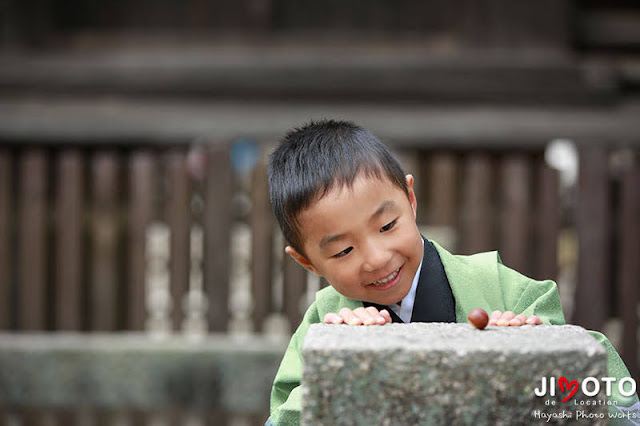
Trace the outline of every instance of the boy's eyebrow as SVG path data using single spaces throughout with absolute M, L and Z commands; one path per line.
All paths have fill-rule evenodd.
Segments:
M 382 203 L 371 216 L 370 221 L 374 220 L 384 213 L 388 209 L 393 207 L 397 204 L 391 200 L 387 200 Z M 338 241 L 346 236 L 346 234 L 342 234 L 330 235 L 323 237 L 319 244 L 321 250 L 327 245 L 333 242 Z
M 319 244 L 320 248 L 321 249 L 322 249 L 327 245 L 331 243 L 339 240 L 345 237 L 346 234 L 338 234 L 334 235 L 331 235 L 323 237 Z
M 387 200 L 382 203 L 374 213 L 371 217 L 370 220 L 371 221 L 375 220 L 377 218 L 388 209 L 393 207 L 395 206 L 395 202 L 391 200 Z

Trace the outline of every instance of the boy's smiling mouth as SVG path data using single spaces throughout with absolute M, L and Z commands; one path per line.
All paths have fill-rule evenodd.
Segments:
M 377 290 L 386 290 L 396 285 L 399 281 L 400 275 L 401 277 L 401 273 L 403 266 L 394 271 L 386 277 L 380 280 L 371 283 L 366 286 L 373 288 Z

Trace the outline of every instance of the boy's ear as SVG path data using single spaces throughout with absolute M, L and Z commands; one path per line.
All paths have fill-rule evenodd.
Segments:
M 414 182 L 414 178 L 411 174 L 407 174 L 405 177 L 407 185 L 409 201 L 413 211 L 414 216 L 414 220 L 417 216 L 417 201 L 415 193 L 413 187 Z
M 291 256 L 296 262 L 309 271 L 315 274 L 320 276 L 319 272 L 307 258 L 301 254 L 291 246 L 286 246 L 285 252 Z

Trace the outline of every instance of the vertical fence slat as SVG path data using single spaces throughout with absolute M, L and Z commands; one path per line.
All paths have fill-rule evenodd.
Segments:
M 96 153 L 92 163 L 92 182 L 93 204 L 92 231 L 93 244 L 92 251 L 92 272 L 90 282 L 90 307 L 91 329 L 95 331 L 110 331 L 115 330 L 117 323 L 116 311 L 117 307 L 118 261 L 118 204 L 118 158 L 115 152 L 101 151 Z
M 284 262 L 284 311 L 290 323 L 291 330 L 294 332 L 302 320 L 301 303 L 307 287 L 307 271 L 302 267 L 289 255 L 285 255 Z
M 540 279 L 556 279 L 558 272 L 558 240 L 560 225 L 560 207 L 559 184 L 559 174 L 557 170 L 553 169 L 546 164 L 543 159 L 539 159 L 537 166 L 537 182 L 536 209 L 537 213 L 535 217 L 537 242 L 536 249 L 537 253 L 535 257 L 536 259 L 535 278 Z
M 232 187 L 232 173 L 230 161 L 229 144 L 225 143 L 211 144 L 208 151 L 208 163 L 204 194 L 204 215 L 203 219 L 204 237 L 204 278 L 204 289 L 209 300 L 210 311 L 209 318 L 211 331 L 226 331 L 228 327 L 229 315 L 229 288 L 231 237 L 232 213 L 231 209 Z
M 638 379 L 638 341 L 637 337 L 638 323 L 638 289 L 640 285 L 640 167 L 636 160 L 622 176 L 621 204 L 619 213 L 620 243 L 619 273 L 620 281 L 619 302 L 620 310 L 623 322 L 622 357 L 629 368 L 632 376 Z
M 456 156 L 452 153 L 448 152 L 440 152 L 434 154 L 429 162 L 431 171 L 430 176 L 430 182 L 434 182 L 429 187 L 429 210 L 430 208 L 429 221 L 430 225 L 455 227 L 457 223 L 456 205 L 457 193 L 457 174 L 458 168 Z
M 578 275 L 575 294 L 575 306 L 573 322 L 588 329 L 601 330 L 608 315 L 609 295 L 609 258 L 611 237 L 610 232 L 610 214 L 609 192 L 608 154 L 606 148 L 590 147 L 582 147 L 579 151 L 579 171 L 577 217 L 577 225 L 579 244 L 579 254 Z
M 176 150 L 168 153 L 167 160 L 167 172 L 168 182 L 166 206 L 166 216 L 170 231 L 170 289 L 173 302 L 172 317 L 173 329 L 179 329 L 182 318 L 182 302 L 189 288 L 190 251 L 190 192 L 189 177 L 187 172 L 186 153 L 182 150 Z
M 145 252 L 147 227 L 152 219 L 153 211 L 153 206 L 155 159 L 152 153 L 145 151 L 133 152 L 129 160 L 129 184 L 130 190 L 129 194 L 128 233 L 128 279 L 129 283 L 126 298 L 127 302 L 126 329 L 131 330 L 143 330 L 145 323 L 145 275 L 146 261 Z
M 253 311 L 252 316 L 255 331 L 259 332 L 263 330 L 264 321 L 272 310 L 272 272 L 273 224 L 272 214 L 270 204 L 266 168 L 263 162 L 258 162 L 253 172 L 251 224 L 252 240 L 252 252 L 251 256 L 252 270 Z
M 63 330 L 81 330 L 82 276 L 82 267 L 84 255 L 83 244 L 83 187 L 84 179 L 81 153 L 76 150 L 66 150 L 61 152 L 57 160 L 57 180 L 55 196 L 56 210 L 55 237 L 55 279 L 56 283 L 55 302 L 55 317 L 56 329 Z
M 11 237 L 12 201 L 11 156 L 9 150 L 0 150 L 0 330 L 8 330 L 11 325 L 11 274 Z
M 463 183 L 461 220 L 460 243 L 461 253 L 474 253 L 493 249 L 493 214 L 492 210 L 493 204 L 491 182 L 491 160 L 488 155 L 481 153 L 470 153 L 465 160 L 464 179 Z
M 415 154 L 417 158 L 416 172 L 417 174 L 414 188 L 417 199 L 417 223 L 431 225 L 430 220 L 430 213 L 433 206 L 431 202 L 430 194 L 434 185 L 431 184 L 432 175 L 431 170 L 432 165 L 431 160 L 433 153 L 428 150 L 418 150 Z
M 506 265 L 513 268 L 522 273 L 531 275 L 529 258 L 531 258 L 529 251 L 531 236 L 530 230 L 531 222 L 530 216 L 531 212 L 530 188 L 531 184 L 531 170 L 529 159 L 526 154 L 506 154 L 503 158 L 501 164 L 501 182 L 502 202 L 500 214 L 501 218 L 500 225 L 500 251 L 502 258 Z
M 19 247 L 18 262 L 19 274 L 19 307 L 18 328 L 22 330 L 45 330 L 47 314 L 46 309 L 46 241 L 47 155 L 44 150 L 34 149 L 24 151 L 20 159 L 20 167 Z

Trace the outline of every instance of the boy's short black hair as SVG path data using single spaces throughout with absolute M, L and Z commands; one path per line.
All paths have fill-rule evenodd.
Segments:
M 304 255 L 302 235 L 299 230 L 298 214 L 313 202 L 319 200 L 336 185 L 350 187 L 360 171 L 369 177 L 386 178 L 409 195 L 404 173 L 399 164 L 386 147 L 370 132 L 348 121 L 323 120 L 309 123 L 288 133 L 270 158 L 268 169 L 268 175 L 272 208 L 287 242 L 300 253 Z

